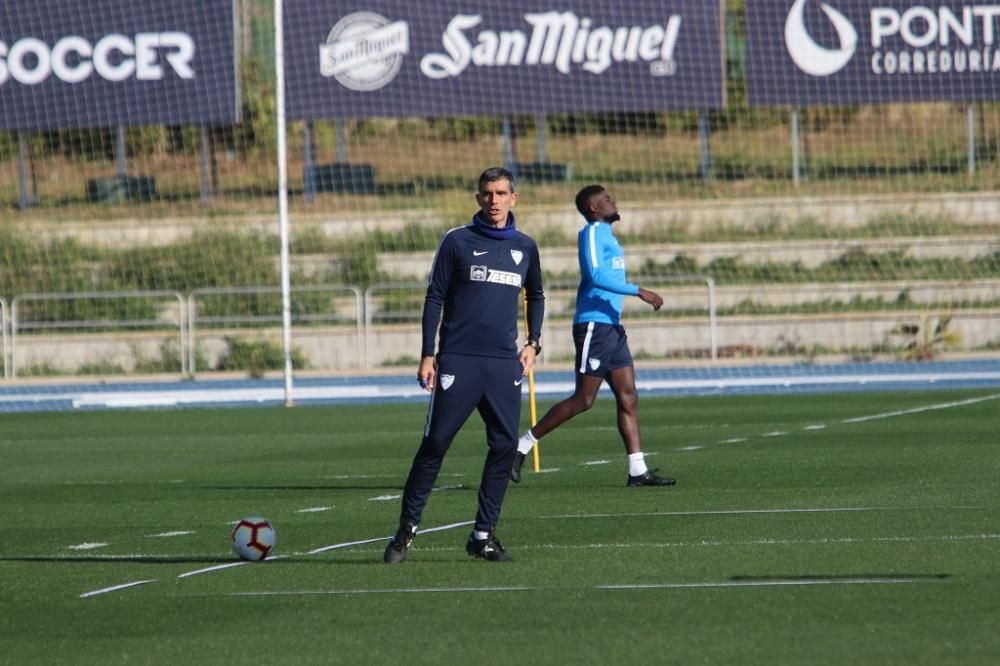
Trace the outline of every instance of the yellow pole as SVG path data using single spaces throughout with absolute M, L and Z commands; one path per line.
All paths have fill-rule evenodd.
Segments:
M 534 372 L 533 368 L 528 370 L 529 404 L 530 427 L 533 427 L 537 422 L 536 398 L 535 393 Z M 539 445 L 536 443 L 532 450 L 533 456 L 533 468 L 536 473 L 540 471 L 540 462 Z M 527 312 L 527 298 L 525 293 L 524 305 L 525 319 L 525 333 L 527 339 L 530 334 L 528 327 Z

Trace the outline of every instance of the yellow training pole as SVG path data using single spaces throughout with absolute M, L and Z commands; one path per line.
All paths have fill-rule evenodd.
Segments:
M 528 371 L 529 405 L 530 427 L 533 427 L 537 422 L 536 400 L 535 391 L 533 368 Z M 539 445 L 536 443 L 532 450 L 533 454 L 533 468 L 536 473 L 540 471 L 540 462 Z M 527 298 L 525 293 L 524 307 L 525 315 L 525 322 L 526 340 L 531 333 L 528 329 L 527 312 Z

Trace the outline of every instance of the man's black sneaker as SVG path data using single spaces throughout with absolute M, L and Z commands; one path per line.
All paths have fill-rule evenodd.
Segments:
M 487 538 L 477 541 L 471 533 L 466 545 L 466 550 L 469 555 L 476 558 L 496 562 L 505 562 L 514 560 L 505 551 L 492 530 L 488 534 Z
M 409 546 L 411 545 L 416 533 L 416 525 L 408 524 L 401 524 L 396 534 L 388 544 L 384 552 L 384 562 L 391 564 L 401 563 L 405 560 Z
M 515 454 L 514 459 L 510 473 L 510 480 L 515 483 L 519 483 L 521 479 L 521 472 L 522 466 L 527 455 L 518 451 Z
M 657 469 L 648 470 L 643 474 L 634 476 L 629 475 L 627 483 L 627 487 L 655 486 L 672 486 L 676 483 L 675 479 L 667 477 L 662 477 L 656 474 L 659 470 Z

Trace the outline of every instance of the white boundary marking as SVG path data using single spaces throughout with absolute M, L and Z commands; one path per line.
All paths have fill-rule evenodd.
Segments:
M 944 403 L 939 403 L 918 407 L 844 419 L 836 423 L 845 424 L 852 424 L 888 418 L 970 405 L 1000 398 L 1000 393 Z M 741 443 L 749 441 L 752 437 L 735 437 L 717 441 L 716 445 Z M 784 431 L 776 430 L 756 435 L 762 438 L 771 438 L 784 436 L 790 433 Z M 811 424 L 801 427 L 805 431 L 816 431 L 826 429 L 827 424 Z M 674 451 L 692 451 L 706 448 L 700 444 L 675 448 Z M 653 455 L 651 452 L 645 455 Z
M 254 562 L 247 560 L 243 560 L 232 562 L 183 573 L 176 577 L 180 579 L 227 569 L 250 564 L 258 564 L 272 561 L 284 558 L 286 556 L 277 556 L 273 557 L 268 557 L 258 562 Z
M 387 501 L 401 499 L 402 495 L 400 493 L 395 495 L 382 495 L 368 498 L 368 501 Z M 462 489 L 466 487 L 464 484 L 453 484 L 451 485 L 445 485 L 433 487 L 430 492 L 446 490 L 451 490 Z
M 1000 394 L 994 394 L 985 396 L 958 401 L 928 405 L 904 410 L 899 410 L 866 416 L 846 419 L 840 422 L 845 424 L 858 423 L 887 418 L 950 408 L 969 405 L 992 400 L 1000 398 Z
M 698 512 L 672 512 L 605 514 L 585 514 L 554 516 L 539 516 L 538 519 L 554 519 L 598 517 L 714 515 L 788 513 L 799 513 L 937 509 L 946 510 L 978 510 L 982 507 L 956 506 L 952 507 L 909 507 L 887 508 L 862 507 L 856 508 L 782 509 L 730 510 Z M 872 542 L 904 542 L 942 540 L 1000 539 L 1000 534 L 980 534 L 934 537 L 887 537 L 866 539 L 848 538 L 792 541 L 768 539 L 738 542 L 741 545 L 775 545 Z M 735 545 L 727 542 L 699 541 L 690 542 L 647 544 L 602 544 L 573 545 L 540 544 L 524 548 L 551 549 L 661 547 Z M 335 544 L 315 549 L 305 554 L 310 555 L 386 540 L 392 536 L 384 536 Z M 178 574 L 178 579 L 224 570 L 255 563 L 241 560 Z M 156 578 L 121 584 L 83 593 L 79 598 L 85 598 L 156 582 Z M 472 525 L 475 521 L 464 521 L 420 530 L 421 534 L 442 531 Z M 263 562 L 281 559 L 285 556 L 267 557 Z M 491 589 L 534 589 L 536 588 L 511 588 L 490 588 Z M 349 590 L 334 593 L 349 594 Z M 439 591 L 448 591 L 443 587 Z M 362 590 L 354 593 L 366 593 Z
M 539 519 L 570 519 L 645 516 L 735 515 L 789 513 L 856 512 L 863 511 L 943 509 L 947 510 L 974 510 L 980 507 L 957 506 L 953 507 L 908 507 L 896 508 L 860 507 L 796 509 L 766 509 L 637 513 L 603 514 L 584 514 L 553 516 L 538 516 Z M 999 393 L 985 396 L 872 415 L 844 419 L 840 423 L 849 424 L 974 404 L 1000 398 Z M 231 568 L 251 563 L 246 561 L 237 561 L 180 574 L 178 579 Z M 351 546 L 376 542 L 390 537 L 377 537 L 369 539 L 327 546 L 310 551 L 310 555 Z M 155 579 L 127 583 L 82 594 L 83 598 L 154 582 Z M 473 524 L 474 520 L 421 530 L 427 533 Z M 109 544 L 80 544 L 68 548 L 75 549 L 101 547 Z M 977 537 L 951 537 L 956 538 L 1000 538 L 1000 535 L 984 534 Z M 543 473 L 559 472 L 560 468 L 542 469 Z M 806 429 L 819 429 L 826 426 L 807 426 Z M 778 543 L 773 541 L 763 541 L 760 543 Z M 279 559 L 284 556 L 278 556 L 267 560 Z M 764 435 L 776 436 L 777 432 Z M 463 487 L 459 485 L 444 488 Z M 691 446 L 685 450 L 694 450 Z
M 766 514 L 821 513 L 897 511 L 932 510 L 981 510 L 983 507 L 971 506 L 933 506 L 929 507 L 834 507 L 777 509 L 745 509 L 723 510 L 658 512 L 571 514 L 537 516 L 538 519 L 546 520 L 553 519 L 580 519 L 603 518 L 637 517 L 676 516 L 733 515 Z
M 85 550 L 91 550 L 106 547 L 111 544 L 100 542 L 88 542 L 79 544 L 65 547 L 70 550 L 76 550 L 80 551 Z
M 624 584 L 600 584 L 588 586 L 507 586 L 485 587 L 447 587 L 323 590 L 248 591 L 218 595 L 197 595 L 202 596 L 228 596 L 243 597 L 333 595 L 420 594 L 543 591 L 566 591 L 589 590 L 615 591 L 683 589 L 703 589 L 832 585 L 881 585 L 926 583 L 939 584 L 949 582 L 943 578 L 894 578 L 884 577 L 828 578 L 819 577 L 807 579 L 783 579 L 689 582 L 640 583 Z
M 135 581 L 127 583 L 92 591 L 81 594 L 79 598 L 86 598 L 137 586 L 149 583 L 157 582 L 155 578 L 146 580 Z
M 391 539 L 393 535 L 388 536 L 378 537 L 368 539 L 331 545 L 312 550 L 306 554 L 312 555 L 332 550 L 344 548 L 357 545 L 361 545 Z M 418 534 L 423 534 L 436 532 L 474 524 L 474 521 L 464 521 L 462 522 L 454 523 L 426 529 L 418 529 Z
M 573 544 L 533 544 L 520 546 L 518 550 L 604 550 L 646 548 L 687 548 L 752 546 L 836 545 L 870 543 L 911 543 L 934 542 L 983 541 L 1000 540 L 1000 534 L 970 534 L 966 535 L 948 535 L 921 537 L 850 537 L 807 539 L 774 539 L 766 538 L 760 539 L 725 541 L 721 540 L 702 540 L 667 542 L 636 542 Z M 420 549 L 424 552 L 451 551 L 451 548 L 430 547 Z

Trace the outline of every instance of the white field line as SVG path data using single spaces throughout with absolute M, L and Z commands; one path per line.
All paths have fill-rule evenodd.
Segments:
M 809 544 L 818 545 L 842 543 L 984 540 L 1000 539 L 1000 534 L 985 534 L 961 535 L 934 537 L 902 537 L 846 538 L 808 540 L 788 540 L 766 539 L 736 542 L 710 541 L 680 542 L 647 544 L 625 543 L 573 545 L 545 544 L 527 545 L 523 549 L 588 549 L 654 547 L 726 546 L 739 545 L 794 545 Z M 667 514 L 617 514 L 622 515 L 691 515 L 714 514 L 798 512 L 821 511 L 867 511 L 887 509 L 862 508 L 858 509 L 813 509 L 692 512 L 674 512 Z M 319 548 L 306 553 L 310 555 L 386 540 L 392 536 L 374 538 L 336 544 Z M 79 598 L 85 598 L 155 582 L 156 578 L 126 583 L 83 593 Z M 246 565 L 252 562 L 238 561 L 183 573 L 177 578 L 185 578 Z M 421 530 L 420 533 L 430 533 L 472 525 L 475 521 L 465 521 Z M 949 509 L 972 510 L 978 507 L 936 507 Z M 596 517 L 612 516 L 616 514 L 595 514 Z M 420 548 L 426 551 L 439 550 L 435 548 Z M 576 518 L 588 516 L 575 515 L 566 517 Z M 266 558 L 265 562 L 283 557 Z M 349 592 L 336 592 L 344 595 Z M 544 517 L 540 518 L 555 518 L 556 516 Z
M 1000 398 L 1000 394 L 984 396 L 957 401 L 927 405 L 919 407 L 845 419 L 838 423 L 844 424 L 859 423 L 893 417 L 902 416 L 969 405 Z M 715 444 L 727 444 L 745 442 L 750 438 L 742 437 L 736 437 L 719 441 Z M 770 438 L 784 436 L 789 433 L 777 430 L 761 434 L 760 437 Z M 827 428 L 827 424 L 811 424 L 801 428 L 806 431 L 817 431 Z M 676 451 L 691 451 L 700 449 L 705 447 L 698 445 L 677 448 Z
M 664 542 L 647 542 L 571 544 L 528 544 L 519 546 L 517 550 L 522 551 L 537 550 L 566 551 L 583 550 L 626 550 L 639 548 L 652 549 L 680 548 L 730 547 L 837 545 L 873 543 L 910 543 L 933 542 L 987 541 L 1000 540 L 1000 533 L 988 534 L 951 535 L 920 537 L 907 536 L 893 537 L 850 537 L 807 539 L 761 539 L 728 541 L 707 539 L 686 541 Z M 454 548 L 436 547 L 420 547 L 420 552 L 449 552 Z
M 816 513 L 900 511 L 945 510 L 981 510 L 982 507 L 968 506 L 934 506 L 930 507 L 836 507 L 773 509 L 746 509 L 666 512 L 569 514 L 541 516 L 536 518 L 544 520 L 554 519 L 583 519 L 633 517 L 682 516 L 733 515 L 773 514 Z
M 833 512 L 892 510 L 870 507 L 856 508 L 794 509 L 747 510 L 695 512 L 659 512 L 644 514 L 590 514 L 555 516 L 540 516 L 541 519 L 594 518 L 604 517 L 649 516 L 714 515 L 768 513 Z M 840 423 L 854 423 L 968 405 L 1000 398 L 1000 393 L 982 397 L 878 414 L 844 420 Z M 309 554 L 315 554 L 345 547 L 370 543 L 392 537 L 382 537 L 341 544 L 335 544 L 310 551 Z M 182 578 L 243 565 L 249 562 L 240 561 L 180 574 L 177 578 Z M 156 581 L 151 580 L 129 583 L 88 593 L 80 596 L 88 596 L 130 587 Z M 431 532 L 471 524 L 470 522 L 457 523 L 437 528 L 431 528 L 422 532 Z M 101 547 L 109 544 L 81 544 L 69 547 L 75 549 Z M 542 473 L 559 472 L 560 468 L 542 469 Z M 974 509 L 977 507 L 938 507 L 945 509 Z M 996 538 L 997 535 L 981 535 L 981 538 Z M 806 429 L 818 429 L 817 426 L 810 426 Z M 694 450 L 693 446 L 685 450 Z
M 106 547 L 110 544 L 107 543 L 93 542 L 89 542 L 65 547 L 70 550 L 76 550 L 80 551 L 85 550 L 91 550 Z
M 390 539 L 393 535 L 378 537 L 351 542 L 329 545 L 307 552 L 308 556 L 337 549 L 346 548 L 351 546 L 360 545 L 376 542 L 383 541 Z M 447 530 L 474 524 L 474 521 L 464 521 L 436 527 L 418 530 L 418 534 L 424 534 Z
M 801 579 L 780 579 L 752 581 L 734 581 L 691 583 L 628 584 L 614 585 L 596 585 L 592 589 L 607 590 L 668 589 L 730 588 L 751 587 L 813 586 L 818 585 L 868 585 L 891 584 L 938 583 L 948 582 L 944 579 L 859 577 L 846 579 L 827 578 Z
M 388 536 L 376 537 L 361 540 L 330 545 L 318 548 L 307 552 L 306 555 L 313 555 L 332 550 L 346 548 L 359 545 L 365 545 L 370 543 L 381 542 L 393 538 L 393 534 Z
M 312 513 L 323 512 L 327 511 L 332 510 L 333 507 L 310 507 L 312 508 L 307 508 L 296 510 L 295 513 Z
M 867 577 L 850 578 L 772 579 L 767 580 L 739 581 L 678 582 L 617 584 L 602 584 L 587 586 L 508 586 L 486 587 L 449 587 L 368 589 L 324 590 L 300 590 L 243 592 L 231 593 L 225 596 L 250 597 L 271 596 L 295 596 L 328 595 L 332 596 L 398 594 L 433 594 L 450 593 L 454 594 L 538 591 L 569 591 L 590 590 L 613 591 L 681 589 L 704 589 L 833 585 L 889 585 L 893 584 L 946 583 L 947 579 Z M 202 596 L 223 596 L 218 595 L 197 595 Z
M 725 541 L 721 540 L 701 540 L 670 542 L 585 544 L 532 544 L 518 550 L 586 550 L 648 548 L 707 547 L 764 546 L 834 545 L 868 543 L 909 543 L 932 542 L 987 541 L 1000 540 L 1000 534 L 994 533 L 983 534 L 949 535 L 919 537 L 913 536 L 883 537 L 842 537 L 811 539 L 761 539 Z
M 146 538 L 166 538 L 189 535 L 196 533 L 193 531 L 170 531 L 154 534 L 145 535 Z
M 81 594 L 79 598 L 86 598 L 137 586 L 149 583 L 156 582 L 156 579 L 151 579 L 147 580 L 140 580 L 92 591 Z
M 840 422 L 845 424 L 858 423 L 881 419 L 914 414 L 930 411 L 946 409 L 974 404 L 1000 398 L 1000 394 L 994 394 L 985 396 L 958 401 L 928 405 L 910 409 L 900 410 L 865 416 L 846 419 Z
M 368 501 L 389 501 L 403 498 L 401 494 L 389 494 L 387 495 L 382 495 L 368 498 Z M 453 490 L 465 488 L 464 484 L 453 484 L 451 485 L 446 485 L 433 487 L 431 491 L 433 492 L 445 490 Z
M 185 578 L 227 569 L 250 564 L 258 564 L 285 558 L 285 556 L 276 556 L 274 557 L 268 557 L 258 562 L 252 562 L 247 560 L 243 560 L 226 563 L 179 574 L 176 578 Z
M 609 464 L 612 462 L 606 459 L 597 460 L 587 461 L 578 464 L 581 466 L 596 466 Z
M 405 471 L 398 474 L 372 474 L 368 475 L 348 474 L 324 475 L 320 477 L 325 479 L 346 480 L 354 480 L 373 479 L 390 478 L 394 479 L 406 474 Z M 463 473 L 440 473 L 439 477 L 464 477 L 468 475 Z M 400 430 L 390 434 L 401 435 L 412 435 L 412 432 Z

